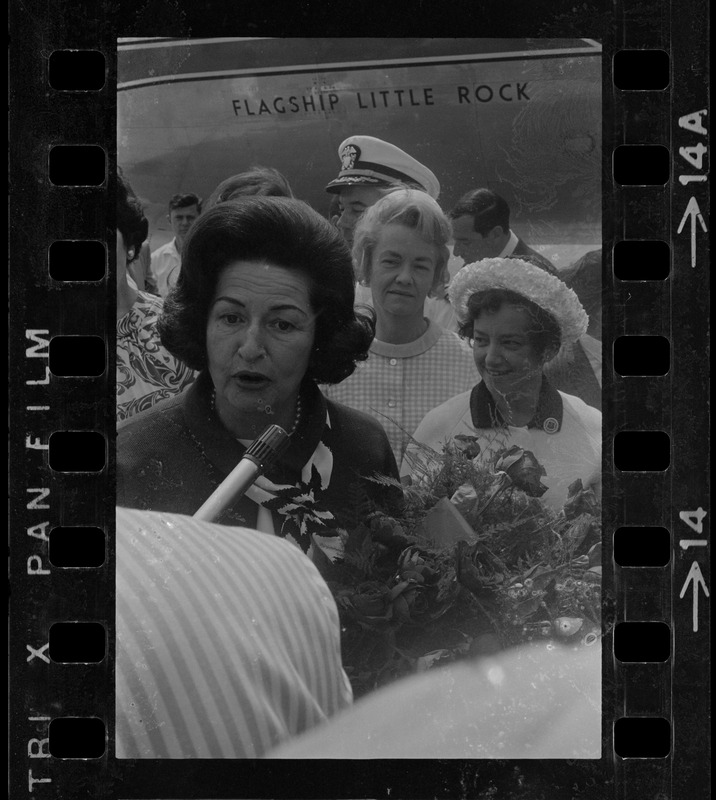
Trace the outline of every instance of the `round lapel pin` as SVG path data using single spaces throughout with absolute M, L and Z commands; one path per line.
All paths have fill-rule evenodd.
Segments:
M 559 429 L 559 422 L 554 417 L 549 417 L 544 420 L 543 425 L 543 429 L 546 433 L 551 434 L 556 433 Z

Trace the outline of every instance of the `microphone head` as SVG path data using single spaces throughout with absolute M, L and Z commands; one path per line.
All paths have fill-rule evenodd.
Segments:
M 248 458 L 258 465 L 262 473 L 280 457 L 287 448 L 290 442 L 290 436 L 283 428 L 277 425 L 270 425 L 264 432 L 257 437 L 247 449 L 243 458 Z

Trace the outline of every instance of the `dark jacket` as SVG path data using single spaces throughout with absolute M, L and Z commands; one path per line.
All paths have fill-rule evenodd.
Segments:
M 518 237 L 518 243 L 510 257 L 528 258 L 536 262 L 540 266 L 552 275 L 559 277 L 558 271 L 550 261 L 526 244 L 522 239 Z
M 117 429 L 117 505 L 128 507 L 193 515 L 241 459 L 245 449 L 224 427 L 211 407 L 212 383 L 207 373 L 202 373 L 194 384 L 181 394 L 129 419 Z M 398 510 L 403 499 L 400 489 L 382 486 L 367 479 L 376 473 L 398 478 L 396 462 L 382 426 L 366 414 L 325 399 L 313 382 L 306 381 L 302 389 L 303 417 L 287 451 L 266 474 L 267 479 L 280 484 L 299 483 L 303 465 L 308 461 L 323 434 L 327 409 L 332 426 L 325 439 L 333 454 L 333 470 L 330 485 L 322 494 L 322 505 L 350 525 L 351 517 L 365 518 L 367 504 L 390 513 Z M 244 496 L 215 521 L 225 524 L 256 527 L 258 505 Z

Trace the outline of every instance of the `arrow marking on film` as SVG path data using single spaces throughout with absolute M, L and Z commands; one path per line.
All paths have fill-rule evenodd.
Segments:
M 682 549 L 686 550 L 690 547 L 703 546 L 707 545 L 707 539 L 680 539 L 679 543 Z
M 681 234 L 686 222 L 690 217 L 691 225 L 691 267 L 694 268 L 696 261 L 696 224 L 697 218 L 703 231 L 708 232 L 705 223 L 696 199 L 692 196 L 690 199 L 684 214 L 677 230 L 677 234 Z
M 698 601 L 699 587 L 700 585 L 708 599 L 709 593 L 702 575 L 698 562 L 694 561 L 692 565 L 679 595 L 680 599 L 683 599 L 690 583 L 693 581 L 693 631 L 698 632 Z

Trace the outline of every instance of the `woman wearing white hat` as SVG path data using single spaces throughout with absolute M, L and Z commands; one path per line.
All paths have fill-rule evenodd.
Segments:
M 485 459 L 498 450 L 514 445 L 532 451 L 547 473 L 541 480 L 548 488 L 542 500 L 556 509 L 561 508 L 567 498 L 567 487 L 579 477 L 585 486 L 599 487 L 601 475 L 601 413 L 578 398 L 555 390 L 544 377 L 543 368 L 557 353 L 561 346 L 573 342 L 587 330 L 588 318 L 575 293 L 559 279 L 530 263 L 517 259 L 491 258 L 465 267 L 454 278 L 449 289 L 450 298 L 461 324 L 460 334 L 472 342 L 474 360 L 481 379 L 472 389 L 450 399 L 427 414 L 414 433 L 414 440 L 438 451 L 457 434 L 475 435 L 481 448 L 478 458 Z M 417 447 L 408 451 L 402 466 L 402 474 L 410 474 L 419 455 Z

